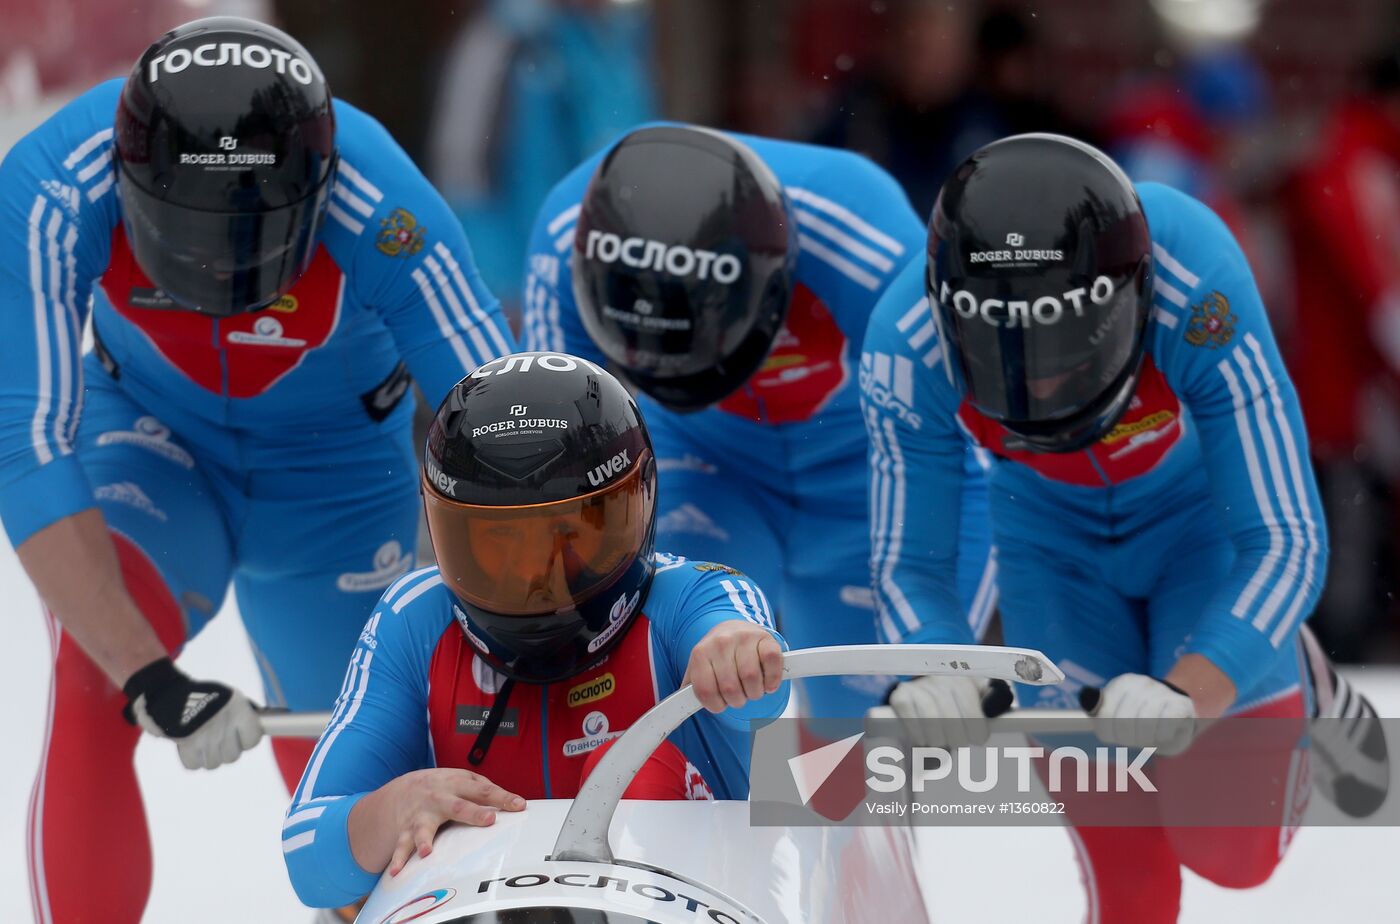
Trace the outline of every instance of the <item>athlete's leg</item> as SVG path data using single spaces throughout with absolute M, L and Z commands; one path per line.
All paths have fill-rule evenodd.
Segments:
M 1241 747 L 1241 726 L 1218 725 L 1206 730 L 1183 756 L 1158 762 L 1153 774 L 1159 779 L 1161 816 L 1180 863 L 1207 879 L 1226 888 L 1249 888 L 1267 880 L 1287 849 L 1311 788 L 1308 754 L 1301 747 L 1310 694 L 1304 678 L 1300 645 L 1289 642 L 1279 650 L 1270 673 L 1250 690 L 1241 691 L 1229 719 L 1272 719 L 1262 734 L 1249 733 L 1250 747 Z M 1226 575 L 1233 560 L 1233 551 L 1224 535 L 1201 536 L 1199 530 L 1171 550 L 1172 567 L 1152 591 L 1149 607 L 1152 676 L 1164 677 L 1179 656 L 1194 623 Z M 1249 813 L 1252 826 L 1198 827 L 1172 825 L 1173 818 L 1189 813 L 1199 818 L 1213 804 L 1230 813 Z
M 367 432 L 365 444 L 347 457 L 250 474 L 245 485 L 246 511 L 236 537 L 239 564 L 234 579 L 236 597 L 262 677 L 267 704 L 298 710 L 328 710 L 335 700 L 359 634 L 385 588 L 413 568 L 420 505 L 414 461 L 406 427 L 384 432 Z M 296 788 L 315 743 L 311 740 L 274 738 L 273 752 L 289 791 Z
M 133 924 L 141 919 L 151 884 L 151 847 L 132 757 L 141 732 L 121 718 L 125 697 L 59 626 L 49 617 L 55 655 L 42 760 L 31 797 L 28 834 L 31 881 L 36 920 L 42 924 L 99 921 Z M 199 630 L 220 604 L 228 579 L 231 559 L 223 520 L 207 483 L 189 452 L 157 421 L 127 399 L 101 372 L 91 370 L 77 451 L 113 537 L 126 588 L 172 655 Z
M 1087 686 L 1100 687 L 1119 673 L 1145 671 L 1148 657 L 1141 610 L 1108 584 L 1094 548 L 1042 523 L 998 523 L 997 544 L 1004 567 L 998 573 L 1003 633 L 1007 644 L 1040 649 L 1066 673 L 1066 683 L 1052 687 L 1018 687 L 1018 695 L 1023 706 L 1078 709 L 1078 691 Z M 1180 867 L 1161 827 L 1092 827 L 1085 825 L 1070 829 L 1091 913 L 1089 920 L 1104 924 L 1166 924 L 1177 919 L 1181 886 Z M 1080 794 L 1062 791 L 1052 797 L 1064 802 L 1070 823 L 1085 822 L 1090 815 L 1101 815 L 1093 793 Z M 1075 741 L 1091 748 L 1096 742 Z M 1046 768 L 1037 766 L 1044 779 Z M 1043 742 L 1047 747 L 1063 742 Z M 1139 806 L 1150 813 L 1151 805 Z

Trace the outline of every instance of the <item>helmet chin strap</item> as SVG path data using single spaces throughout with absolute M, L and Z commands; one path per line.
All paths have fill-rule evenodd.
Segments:
M 485 760 L 491 744 L 503 719 L 507 702 L 515 683 L 514 679 L 507 676 L 504 680 L 495 697 L 482 727 L 476 736 L 474 744 L 468 755 L 468 762 L 474 766 L 478 766 Z

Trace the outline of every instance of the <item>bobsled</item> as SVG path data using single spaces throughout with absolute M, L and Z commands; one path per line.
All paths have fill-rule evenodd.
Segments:
M 490 828 L 450 825 L 439 832 L 429 857 L 414 857 L 396 877 L 382 876 L 356 920 L 361 924 L 744 924 L 928 924 L 911 827 L 903 826 L 753 826 L 747 801 L 633 801 L 620 797 L 654 748 L 701 707 L 689 686 L 656 705 L 614 742 L 574 800 L 532 800 L 521 813 L 500 813 Z M 784 676 L 961 674 L 1037 684 L 1060 682 L 1062 674 L 1040 651 L 992 646 L 872 645 L 805 649 L 785 654 Z

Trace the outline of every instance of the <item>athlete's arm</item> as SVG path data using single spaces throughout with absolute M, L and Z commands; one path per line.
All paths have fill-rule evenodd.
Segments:
M 938 337 L 933 314 L 923 293 L 923 260 L 906 267 L 871 317 L 860 366 L 862 405 L 869 441 L 871 561 L 879 637 L 889 643 L 975 643 L 957 597 L 956 580 L 961 494 L 967 443 L 955 419 L 958 399 L 945 371 L 947 360 Z
M 25 570 L 48 609 L 118 688 L 141 667 L 165 656 L 167 652 L 125 588 L 113 543 L 74 450 L 81 405 L 81 341 L 93 282 L 105 268 L 118 215 L 112 165 L 111 123 L 121 80 L 100 85 L 65 107 L 14 147 L 0 165 L 0 246 L 9 257 L 0 263 L 0 314 L 5 324 L 0 343 L 0 516 Z
M 354 859 L 362 869 L 386 869 L 392 875 L 397 875 L 412 856 L 426 857 L 431 853 L 433 840 L 442 825 L 453 821 L 476 826 L 489 826 L 495 822 L 495 810 L 518 811 L 525 809 L 525 799 L 509 792 L 478 773 L 458 768 L 430 768 L 407 773 L 392 780 L 366 795 L 353 806 L 348 817 L 348 837 Z
M 469 823 L 481 817 L 444 800 L 446 792 L 460 790 L 464 801 L 477 791 L 476 787 L 448 785 L 413 773 L 432 767 L 427 720 L 428 669 L 433 650 L 452 618 L 438 609 L 430 585 L 441 584 L 435 568 L 410 573 L 388 588 L 359 638 L 329 724 L 316 747 L 286 814 L 283 830 L 284 857 L 294 889 L 305 904 L 316 907 L 340 907 L 368 893 L 394 853 L 404 830 L 413 830 L 426 801 Z
M 552 190 L 536 217 L 531 233 L 526 258 L 521 333 L 522 348 L 526 350 L 563 352 L 583 357 L 600 365 L 606 365 L 606 359 L 584 329 L 573 293 L 570 261 L 580 198 L 597 157 L 576 168 Z
M 820 160 L 820 167 L 800 183 L 785 187 L 794 212 L 798 234 L 799 274 L 831 310 L 838 326 L 856 350 L 860 350 L 869 320 L 878 302 L 910 262 L 922 263 L 926 236 L 924 224 L 909 202 L 904 190 L 887 172 L 863 156 L 846 151 L 810 146 L 813 157 Z
M 1293 644 L 1298 627 L 1317 602 L 1328 562 L 1325 523 L 1310 462 L 1306 433 L 1296 394 L 1279 355 L 1266 314 L 1245 257 L 1224 224 L 1203 204 L 1165 187 L 1144 183 L 1140 192 L 1155 218 L 1156 288 L 1167 304 L 1159 308 L 1150 349 L 1198 430 L 1204 464 L 1216 506 L 1237 554 L 1228 576 L 1204 610 L 1187 643 L 1185 656 L 1167 678 L 1192 693 L 1201 716 L 1217 715 L 1238 695 L 1245 695 L 1271 667 L 1279 651 Z
M 461 223 L 438 193 L 381 125 L 363 113 L 337 100 L 339 166 L 324 225 L 326 242 L 338 260 L 348 255 L 350 281 L 365 303 L 377 308 L 410 370 L 433 407 L 464 376 L 489 359 L 515 351 L 515 344 L 499 303 L 483 284 Z
M 753 579 L 728 566 L 657 555 L 660 569 L 673 568 L 687 574 L 689 581 L 670 606 L 648 610 L 666 677 L 680 678 L 677 688 L 693 681 L 704 705 L 713 712 L 719 706 L 727 710 L 706 718 L 715 719 L 732 730 L 747 732 L 749 720 L 775 717 L 786 707 L 787 687 L 774 682 L 781 674 L 780 653 L 787 646 L 776 630 L 767 598 Z
M 770 628 L 741 619 L 728 619 L 713 626 L 693 648 L 681 684 L 692 684 L 701 705 L 711 712 L 718 713 L 730 708 L 738 709 L 778 690 L 782 680 L 782 647 Z

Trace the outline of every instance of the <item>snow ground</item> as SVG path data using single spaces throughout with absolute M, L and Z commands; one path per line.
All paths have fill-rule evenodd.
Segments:
M 279 848 L 281 819 L 286 796 L 267 746 L 214 773 L 184 771 L 169 743 L 146 738 L 136 753 L 154 839 L 155 879 L 147 922 L 187 921 L 193 906 L 205 924 L 242 924 L 247 921 L 310 923 L 312 913 L 298 904 L 287 882 Z M 1068 839 L 1059 828 L 921 828 L 925 890 L 936 922 L 1036 921 L 1045 924 L 1073 924 L 1083 919 L 1084 901 Z M 1182 922 L 1252 921 L 1289 922 L 1394 920 L 1400 905 L 1400 877 L 1380 871 L 1400 854 L 1400 829 L 1313 829 L 1301 830 L 1285 862 L 1267 885 L 1249 892 L 1230 892 L 1191 877 L 1183 898 Z M 8 588 L 7 651 L 0 674 L 0 697 L 12 742 L 9 758 L 0 765 L 0 921 L 31 921 L 25 854 L 26 810 L 32 776 L 39 760 L 51 656 L 37 601 L 11 550 L 0 539 L 0 587 Z M 192 674 L 227 680 L 250 692 L 258 692 L 257 673 L 231 606 L 188 649 L 180 663 Z M 1352 674 L 1384 715 L 1400 716 L 1400 670 L 1370 669 Z

